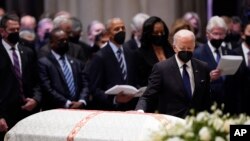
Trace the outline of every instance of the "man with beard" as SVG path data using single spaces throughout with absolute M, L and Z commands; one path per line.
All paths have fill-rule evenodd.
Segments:
M 226 55 L 231 54 L 229 49 L 227 47 L 223 46 L 222 45 L 223 42 L 226 36 L 227 29 L 227 25 L 226 24 L 222 18 L 217 16 L 214 16 L 209 20 L 206 29 L 208 42 L 203 46 L 200 46 L 202 47 L 196 49 L 194 53 L 194 57 L 207 63 L 208 63 L 209 68 L 211 75 L 211 80 L 212 80 L 211 84 L 212 100 L 218 104 L 220 105 L 220 104 L 224 103 L 224 83 L 225 77 L 220 77 L 220 70 L 216 69 L 222 55 Z
M 39 111 L 39 104 L 41 100 L 41 94 L 39 90 L 38 81 L 36 58 L 34 52 L 30 48 L 24 47 L 18 43 L 19 39 L 19 33 L 20 25 L 18 16 L 13 14 L 7 14 L 3 16 L 1 22 L 1 26 L 0 30 L 2 38 L 0 42 L 0 105 L 0 141 L 2 141 L 5 133 L 11 128 L 19 121 L 24 118 L 38 111 Z
M 137 99 L 130 95 L 122 92 L 115 96 L 107 95 L 103 92 L 116 85 L 125 84 L 131 85 L 136 87 L 137 83 L 136 82 L 136 74 L 135 76 L 136 71 L 134 70 L 136 67 L 134 63 L 134 59 L 132 54 L 129 49 L 122 47 L 125 39 L 125 26 L 123 21 L 119 18 L 113 18 L 108 20 L 107 27 L 107 33 L 109 36 L 109 40 L 108 44 L 97 52 L 93 57 L 88 67 L 88 72 L 90 79 L 90 85 L 93 95 L 93 101 L 96 105 L 95 109 L 108 110 L 131 110 L 135 108 L 135 104 L 137 103 Z
M 186 29 L 182 29 L 174 35 L 173 47 L 175 52 L 175 55 L 166 60 L 156 63 L 153 68 L 151 74 L 149 78 L 147 89 L 139 100 L 135 110 L 146 112 L 155 112 L 156 109 L 159 113 L 171 115 L 179 117 L 184 118 L 189 114 L 189 109 L 194 109 L 196 112 L 205 110 L 209 110 L 211 102 L 210 101 L 210 84 L 209 71 L 208 67 L 206 63 L 191 57 L 195 47 L 195 37 L 194 33 Z
M 89 92 L 88 85 L 85 74 L 83 73 L 84 65 L 78 60 L 66 54 L 69 48 L 68 36 L 67 36 L 66 32 L 59 28 L 52 29 L 50 40 L 50 46 L 51 50 L 49 54 L 44 57 L 39 59 L 39 74 L 41 82 L 41 89 L 43 93 L 42 109 L 45 110 L 59 108 L 80 109 L 84 108 L 87 104 L 87 100 Z

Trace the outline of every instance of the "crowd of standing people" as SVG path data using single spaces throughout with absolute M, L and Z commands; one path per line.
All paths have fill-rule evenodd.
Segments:
M 0 26 L 1 39 L 0 46 L 0 141 L 2 141 L 6 132 L 22 119 L 30 115 L 41 111 L 60 108 L 71 109 L 84 109 L 99 110 L 122 111 L 135 110 L 139 112 L 156 112 L 185 118 L 193 108 L 197 112 L 205 110 L 209 111 L 211 105 L 216 102 L 226 112 L 233 114 L 245 113 L 250 114 L 249 102 L 250 86 L 250 23 L 242 23 L 238 17 L 229 18 L 214 16 L 209 19 L 206 28 L 206 39 L 201 38 L 201 27 L 199 16 L 193 12 L 186 13 L 182 18 L 176 20 L 170 29 L 160 17 L 139 13 L 134 16 L 131 23 L 131 38 L 126 42 L 126 25 L 120 17 L 110 18 L 105 25 L 99 21 L 92 21 L 88 26 L 87 32 L 88 40 L 87 44 L 80 40 L 83 29 L 81 21 L 66 11 L 55 14 L 53 18 L 47 17 L 41 18 L 37 23 L 34 17 L 27 15 L 20 18 L 15 14 L 6 13 L 1 17 Z M 243 60 L 235 75 L 221 75 L 221 70 L 216 69 L 222 55 L 235 55 L 242 56 Z M 130 85 L 138 88 L 148 86 L 142 97 L 135 97 L 131 94 L 122 92 L 116 95 L 108 95 L 104 92 L 116 85 Z

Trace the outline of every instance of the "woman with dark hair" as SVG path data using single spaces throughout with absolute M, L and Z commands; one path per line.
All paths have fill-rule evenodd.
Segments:
M 140 48 L 136 51 L 137 55 L 135 56 L 139 57 L 136 59 L 138 68 L 138 81 L 140 86 L 146 86 L 148 82 L 148 78 L 151 72 L 153 65 L 158 62 L 165 60 L 173 55 L 174 55 L 174 51 L 170 44 L 168 40 L 169 32 L 168 28 L 162 19 L 158 17 L 154 16 L 152 16 L 144 22 L 143 26 L 143 30 L 141 40 L 141 48 Z

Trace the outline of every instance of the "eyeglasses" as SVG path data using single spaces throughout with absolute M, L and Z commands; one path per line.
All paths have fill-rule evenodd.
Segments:
M 210 32 L 208 33 L 214 37 L 219 37 L 217 36 L 221 37 L 225 37 L 226 35 L 226 33 L 212 32 Z

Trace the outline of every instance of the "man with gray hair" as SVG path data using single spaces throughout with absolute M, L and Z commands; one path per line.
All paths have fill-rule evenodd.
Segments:
M 220 76 L 220 70 L 216 69 L 222 55 L 225 55 L 230 54 L 230 50 L 226 47 L 222 45 L 226 36 L 227 30 L 227 26 L 225 22 L 222 18 L 218 16 L 215 16 L 210 18 L 207 25 L 206 30 L 207 39 L 208 39 L 207 43 L 199 48 L 196 49 L 194 53 L 194 57 L 207 63 L 208 63 L 212 81 L 211 84 L 212 99 L 213 101 L 218 103 L 219 105 L 223 103 L 224 91 L 224 78 Z
M 132 28 L 131 35 L 131 39 L 124 44 L 125 47 L 127 47 L 131 49 L 136 49 L 140 47 L 141 47 L 141 43 L 140 41 L 142 32 L 142 28 L 144 23 L 150 16 L 144 13 L 139 13 L 135 15 L 132 20 L 131 25 L 131 30 Z
M 209 71 L 206 63 L 196 59 L 192 58 L 192 54 L 195 48 L 195 37 L 194 33 L 188 30 L 184 29 L 177 32 L 174 36 L 173 48 L 176 54 L 170 58 L 166 60 L 160 62 L 154 65 L 152 72 L 149 78 L 147 89 L 137 103 L 136 110 L 143 112 L 155 112 L 156 109 L 159 113 L 171 115 L 183 118 L 185 118 L 189 112 L 190 109 L 194 109 L 196 112 L 205 110 L 209 110 L 210 104 L 210 90 L 209 83 L 210 85 Z

